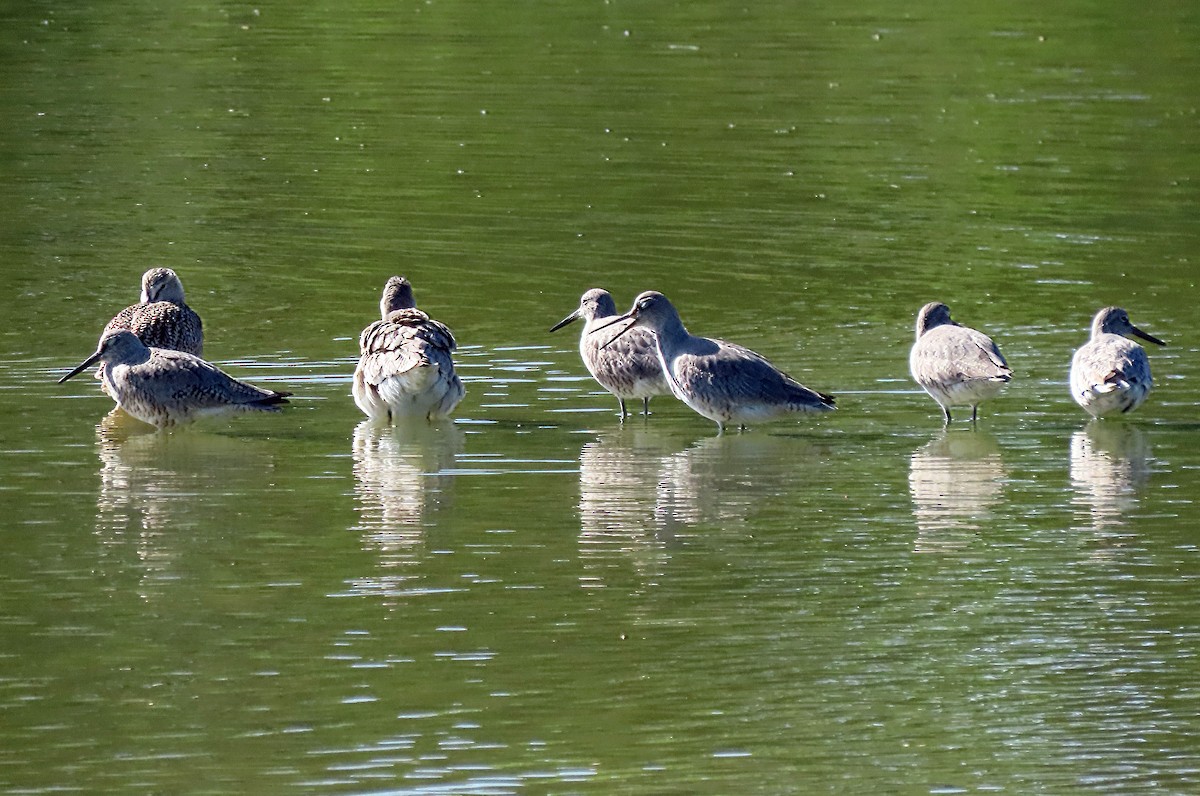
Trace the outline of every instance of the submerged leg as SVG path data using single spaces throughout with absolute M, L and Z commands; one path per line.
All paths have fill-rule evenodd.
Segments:
M 620 409 L 620 416 L 622 420 L 628 416 L 628 412 L 626 406 L 625 400 L 619 396 L 618 398 Z
M 951 424 L 952 420 L 951 414 L 948 406 L 944 406 L 942 407 L 944 414 L 944 426 L 948 426 Z
M 972 414 L 971 419 L 973 425 L 977 422 L 977 411 L 978 405 L 972 405 Z
M 643 397 L 643 415 L 648 417 L 649 413 L 649 405 L 650 397 Z

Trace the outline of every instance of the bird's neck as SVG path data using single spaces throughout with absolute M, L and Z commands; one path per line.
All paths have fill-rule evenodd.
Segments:
M 672 355 L 684 349 L 691 337 L 680 319 L 675 318 L 668 321 L 655 330 L 655 335 L 659 349 L 665 359 L 670 359 Z

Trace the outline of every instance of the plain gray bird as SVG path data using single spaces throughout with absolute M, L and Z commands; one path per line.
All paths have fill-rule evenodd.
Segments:
M 1144 348 L 1126 337 L 1131 335 L 1160 346 L 1166 345 L 1163 341 L 1141 330 L 1130 321 L 1127 311 L 1119 307 L 1105 307 L 1095 315 L 1092 323 L 1090 340 L 1074 353 L 1070 372 L 1070 388 L 1073 399 L 1093 417 L 1100 417 L 1115 411 L 1126 413 L 1133 411 L 1145 401 L 1152 388 L 1150 365 Z
M 672 393 L 699 414 L 717 423 L 720 432 L 728 422 L 737 424 L 741 430 L 750 422 L 773 420 L 788 414 L 832 411 L 835 407 L 835 398 L 805 387 L 755 352 L 734 343 L 691 335 L 684 326 L 675 308 L 663 294 L 649 290 L 638 296 L 629 312 L 598 325 L 591 334 L 597 334 L 608 326 L 625 323 L 620 329 L 601 344 L 606 348 L 634 328 L 644 328 L 654 333 L 659 360 Z
M 916 320 L 916 340 L 910 352 L 909 364 L 912 377 L 943 409 L 945 425 L 952 423 L 950 408 L 954 406 L 971 406 L 971 422 L 976 422 L 979 404 L 996 396 L 1011 379 L 1012 372 L 995 343 L 986 334 L 952 321 L 948 305 L 932 301 L 921 308 Z

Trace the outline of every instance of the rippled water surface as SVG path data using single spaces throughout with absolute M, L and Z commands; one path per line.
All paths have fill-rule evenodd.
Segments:
M 1200 18 L 1186 5 L 1140 9 L 1079 3 L 895 7 L 891 4 L 531 3 L 431 3 L 90 8 L 44 4 L 2 8 L 0 318 L 0 791 L 323 793 L 1191 793 L 1200 789 L 1200 626 L 1195 609 L 1200 560 L 1197 298 Z M 547 332 L 590 286 L 608 287 L 624 307 L 644 288 L 667 292 L 694 333 L 741 341 L 838 402 L 839 411 L 725 434 L 669 397 L 625 423 L 578 361 L 577 328 Z M 134 299 L 143 269 L 172 266 L 206 325 L 205 355 L 236 376 L 297 394 L 286 411 L 156 433 L 111 409 L 92 378 L 54 381 L 90 353 L 106 320 Z M 455 330 L 467 395 L 451 423 L 383 428 L 367 425 L 349 397 L 358 331 L 375 317 L 382 282 L 395 272 L 412 279 L 420 306 Z M 934 298 L 998 340 L 1017 376 L 977 424 L 941 429 L 940 411 L 906 375 L 915 312 Z M 1150 352 L 1157 388 L 1135 416 L 1091 424 L 1066 393 L 1066 367 L 1097 308 L 1117 302 L 1169 347 Z

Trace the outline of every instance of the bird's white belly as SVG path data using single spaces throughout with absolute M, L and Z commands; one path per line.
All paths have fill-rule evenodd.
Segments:
M 353 385 L 353 393 L 356 404 L 371 418 L 431 416 L 435 417 L 448 414 L 457 404 L 462 392 L 461 382 L 452 374 L 443 374 L 438 366 L 421 366 L 402 373 L 387 377 L 377 384 L 367 384 L 358 372 Z
M 996 396 L 1005 385 L 1004 381 L 985 379 L 976 379 L 954 382 L 931 382 L 921 383 L 924 388 L 940 405 L 948 407 L 959 406 L 975 406 Z

